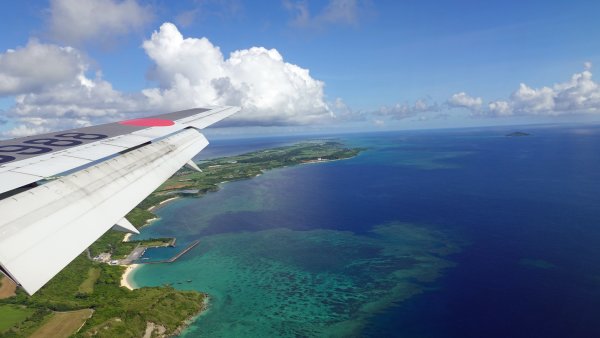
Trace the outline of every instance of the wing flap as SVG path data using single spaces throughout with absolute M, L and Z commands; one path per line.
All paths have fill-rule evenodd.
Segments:
M 132 133 L 133 134 L 124 135 L 109 139 L 105 141 L 100 141 L 100 146 L 105 144 L 111 146 L 116 146 L 126 148 L 132 148 L 148 142 L 152 142 L 153 138 L 145 136 L 140 135 L 136 135 Z
M 0 222 L 0 266 L 30 294 L 33 294 L 98 238 L 120 221 L 123 216 L 133 208 L 209 143 L 196 129 L 187 129 L 161 140 L 110 159 L 90 167 L 0 201 L 0 214 L 4 215 Z
M 39 161 L 23 167 L 12 169 L 10 172 L 26 174 L 34 176 L 49 177 L 58 173 L 64 172 L 74 168 L 86 165 L 92 162 L 91 160 L 64 155 L 59 155 L 43 161 Z
M 94 161 L 111 156 L 118 153 L 128 149 L 127 147 L 108 144 L 109 143 L 94 143 L 80 148 L 69 150 L 65 152 L 68 156 Z
M 10 171 L 0 172 L 0 191 L 5 192 L 13 190 L 26 185 L 43 179 L 43 176 L 32 175 L 15 172 Z

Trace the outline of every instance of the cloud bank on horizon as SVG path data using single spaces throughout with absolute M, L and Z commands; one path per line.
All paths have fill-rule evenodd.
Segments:
M 463 92 L 453 95 L 448 102 L 450 106 L 467 108 L 475 115 L 483 115 L 497 117 L 501 117 L 521 115 L 549 115 L 553 116 L 578 113 L 594 114 L 600 112 L 600 87 L 592 78 L 591 63 L 587 62 L 583 71 L 572 75 L 568 81 L 555 84 L 550 87 L 533 88 L 523 83 L 520 84 L 518 89 L 513 92 L 508 99 L 489 102 L 487 109 L 483 109 L 482 98 L 474 98 Z
M 234 51 L 227 57 L 207 37 L 185 37 L 174 23 L 166 22 L 141 43 L 141 47 L 152 64 L 147 76 L 153 85 L 136 92 L 122 92 L 115 87 L 82 49 L 91 41 L 110 42 L 141 30 L 153 22 L 155 15 L 151 6 L 142 6 L 135 0 L 51 0 L 46 21 L 49 42 L 32 38 L 26 45 L 0 53 L 0 98 L 14 98 L 14 104 L 3 112 L 4 119 L 12 121 L 12 128 L 4 132 L 4 137 L 17 137 L 54 130 L 83 126 L 145 114 L 157 113 L 208 105 L 240 105 L 243 112 L 226 122 L 224 126 L 296 126 L 339 124 L 354 122 L 383 126 L 388 121 L 434 118 L 461 114 L 479 118 L 493 118 L 523 116 L 552 116 L 572 114 L 596 114 L 600 112 L 600 87 L 592 78 L 591 63 L 586 63 L 584 71 L 572 75 L 569 80 L 535 89 L 523 83 L 504 99 L 486 101 L 461 90 L 439 103 L 424 93 L 424 99 L 384 106 L 378 109 L 358 111 L 347 105 L 342 98 L 328 99 L 325 90 L 325 82 L 313 77 L 308 68 L 287 62 L 277 49 L 257 46 Z M 355 0 L 331 0 L 318 12 L 311 12 L 306 2 L 285 0 L 282 4 L 291 16 L 290 25 L 297 27 L 357 26 L 363 13 L 370 11 L 369 3 Z

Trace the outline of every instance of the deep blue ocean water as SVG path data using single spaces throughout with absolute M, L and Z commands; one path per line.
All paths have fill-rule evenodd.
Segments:
M 158 210 L 161 220 L 143 230 L 142 237 L 176 236 L 180 247 L 196 239 L 202 243 L 175 264 L 145 266 L 134 273 L 134 282 L 140 286 L 170 283 L 177 288 L 204 291 L 211 295 L 210 311 L 197 319 L 184 336 L 294 336 L 323 335 L 393 337 L 600 337 L 600 184 L 600 127 L 528 127 L 529 137 L 505 137 L 511 128 L 380 133 L 335 136 L 348 145 L 368 148 L 357 157 L 349 160 L 279 169 L 249 180 L 222 184 L 222 190 L 197 199 L 184 199 Z M 275 138 L 269 139 L 214 141 L 204 156 L 215 157 L 286 144 L 298 139 Z M 388 291 L 404 285 L 416 286 L 417 292 Z M 427 264 L 414 265 L 401 257 L 413 257 Z M 436 249 L 445 246 L 456 248 L 438 256 Z M 173 252 L 150 252 L 148 256 L 171 256 Z M 428 265 L 436 276 L 425 279 Z

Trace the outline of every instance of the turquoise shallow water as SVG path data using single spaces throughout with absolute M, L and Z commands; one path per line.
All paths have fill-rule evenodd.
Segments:
M 211 295 L 210 310 L 196 321 L 184 336 L 246 337 L 257 336 L 357 336 L 369 317 L 397 302 L 422 292 L 451 263 L 440 257 L 456 249 L 441 235 L 407 224 L 389 224 L 377 227 L 369 236 L 340 231 L 324 230 L 297 231 L 280 229 L 214 235 L 203 237 L 200 249 L 176 264 L 144 267 L 135 273 L 135 279 L 144 281 L 145 285 L 172 283 L 179 288 L 201 290 Z
M 142 230 L 142 237 L 177 236 L 180 248 L 197 239 L 201 243 L 175 264 L 143 266 L 133 277 L 138 286 L 170 284 L 177 288 L 204 291 L 211 295 L 210 309 L 192 323 L 184 337 L 352 336 L 382 337 L 600 337 L 600 322 L 596 319 L 600 302 L 600 155 L 600 128 L 590 127 L 526 129 L 533 137 L 504 137 L 511 129 L 496 129 L 387 133 L 344 136 L 345 143 L 370 148 L 351 160 L 292 167 L 268 172 L 250 180 L 222 184 L 222 190 L 197 199 L 182 199 L 159 210 L 161 220 Z M 225 154 L 286 143 L 286 139 L 264 140 L 245 145 L 243 140 L 229 141 L 223 148 Z M 150 250 L 147 256 L 173 255 Z
M 175 263 L 143 266 L 133 274 L 134 283 L 139 286 L 170 284 L 177 288 L 198 290 L 210 295 L 210 308 L 184 332 L 183 337 L 331 336 L 336 337 L 358 336 L 373 316 L 399 302 L 424 292 L 436 290 L 435 280 L 453 264 L 446 256 L 459 250 L 457 242 L 446 233 L 428 225 L 381 219 L 364 214 L 360 209 L 346 211 L 333 200 L 338 192 L 351 191 L 355 198 L 366 198 L 343 181 L 329 179 L 337 176 L 334 169 L 347 166 L 343 171 L 362 175 L 360 161 L 353 159 L 331 163 L 306 165 L 271 171 L 250 180 L 222 184 L 221 191 L 196 199 L 182 199 L 159 209 L 160 220 L 143 229 L 141 237 L 173 236 L 178 238 L 178 251 L 193 240 L 200 239 L 200 245 Z M 176 250 L 150 250 L 145 256 L 153 259 L 171 257 Z M 347 179 L 360 189 L 359 180 L 351 174 Z M 427 167 L 435 160 L 427 158 Z

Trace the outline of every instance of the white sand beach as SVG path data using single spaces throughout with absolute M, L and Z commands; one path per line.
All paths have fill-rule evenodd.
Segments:
M 163 206 L 167 203 L 171 202 L 178 199 L 180 197 L 172 197 L 174 198 L 170 198 L 161 202 L 157 205 L 152 206 L 147 209 L 149 211 L 153 211 L 157 209 L 159 207 Z
M 140 265 L 138 264 L 130 264 L 132 265 L 128 265 L 125 271 L 122 276 L 121 281 L 121 287 L 124 287 L 130 290 L 134 290 L 135 288 L 130 284 L 129 280 L 130 274 Z

